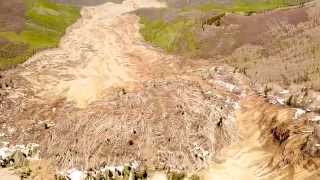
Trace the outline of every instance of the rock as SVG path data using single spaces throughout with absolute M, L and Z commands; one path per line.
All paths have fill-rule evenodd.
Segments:
M 124 166 L 123 173 L 123 179 L 129 179 L 132 173 L 132 168 L 129 166 Z
M 28 161 L 26 157 L 26 154 L 25 154 L 18 150 L 19 151 L 13 152 L 15 153 L 11 156 L 10 160 L 13 162 L 13 166 L 16 168 L 19 168 L 24 167 L 28 165 Z
M 147 179 L 148 174 L 147 173 L 146 169 L 142 169 L 140 170 L 135 172 L 134 175 L 134 179 Z
M 288 139 L 290 135 L 290 131 L 284 127 L 275 127 L 274 129 L 273 127 L 271 131 L 274 138 L 276 140 L 281 144 Z
M 55 175 L 55 180 L 69 180 L 66 176 L 58 174 Z
M 184 173 L 176 172 L 170 172 L 169 174 L 169 178 L 167 179 L 172 180 L 183 180 L 184 179 L 186 175 Z
M 35 157 L 39 155 L 39 153 L 40 149 L 39 151 L 40 146 L 37 144 L 28 144 L 27 146 L 28 152 L 27 156 L 30 157 Z
M 221 22 L 221 20 L 225 15 L 225 13 L 219 13 L 221 14 L 212 15 L 214 16 L 204 17 L 201 21 L 201 26 L 204 32 L 205 28 L 206 24 L 208 26 L 210 26 L 214 24 L 216 26 L 220 26 Z
M 30 177 L 32 171 L 31 170 L 29 167 L 23 167 L 25 168 L 21 168 L 19 171 L 21 172 L 19 172 L 20 176 L 21 179 L 25 179 L 29 177 Z
M 98 173 L 95 178 L 97 180 L 108 180 L 108 177 L 106 176 L 102 173 Z
M 6 168 L 9 164 L 10 163 L 9 159 L 4 158 L 6 159 L 4 159 L 0 158 L 0 165 L 2 168 Z
M 189 179 L 192 180 L 200 180 L 200 177 L 197 175 L 193 174 L 192 177 L 191 175 Z
M 87 175 L 84 180 L 97 180 L 97 178 L 91 175 Z M 103 175 L 102 178 L 104 178 Z M 100 180 L 99 178 L 98 180 Z

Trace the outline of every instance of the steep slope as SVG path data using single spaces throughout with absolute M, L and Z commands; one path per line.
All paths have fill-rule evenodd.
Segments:
M 23 62 L 37 52 L 44 49 L 49 48 L 56 47 L 61 37 L 64 33 L 66 28 L 71 24 L 74 23 L 79 16 L 79 9 L 75 7 L 66 5 L 53 3 L 48 0 L 16 0 L 12 1 L 0 1 L 0 26 L 1 24 L 0 33 L 0 69 L 2 70 L 14 67 L 18 64 Z
M 167 54 L 147 44 L 139 32 L 139 18 L 131 12 L 144 7 L 164 7 L 164 4 L 154 0 L 127 0 L 120 4 L 108 3 L 97 6 L 82 8 L 80 20 L 68 29 L 58 48 L 44 51 L 35 55 L 26 62 L 16 68 L 1 73 L 0 108 L 0 132 L 4 134 L 3 139 L 13 144 L 26 144 L 31 142 L 40 144 L 41 159 L 52 163 L 55 170 L 67 170 L 74 167 L 94 174 L 107 166 L 122 165 L 129 163 L 137 163 L 140 169 L 147 168 L 148 172 L 161 171 L 180 171 L 188 173 L 198 173 L 205 178 L 220 177 L 230 170 L 230 175 L 224 179 L 235 177 L 258 179 L 271 179 L 276 175 L 290 175 L 283 178 L 300 177 L 300 171 L 294 171 L 289 168 L 300 169 L 304 176 L 309 177 L 308 172 L 312 173 L 319 169 L 319 137 L 316 120 L 317 114 L 308 113 L 295 119 L 296 109 L 272 104 L 264 97 L 259 96 L 244 75 L 226 65 L 203 59 L 192 59 Z

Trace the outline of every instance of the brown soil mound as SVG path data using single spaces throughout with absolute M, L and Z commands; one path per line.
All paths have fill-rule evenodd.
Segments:
M 120 89 L 101 101 L 93 104 L 84 110 L 73 110 L 64 106 L 57 108 L 53 121 L 57 122 L 57 125 L 41 145 L 47 149 L 43 149 L 43 155 L 53 160 L 63 167 L 77 166 L 92 167 L 103 164 L 124 164 L 131 160 L 136 160 L 143 166 L 160 170 L 168 169 L 183 170 L 195 170 L 206 166 L 206 164 L 214 159 L 217 152 L 223 147 L 236 140 L 235 130 L 231 121 L 236 99 L 213 91 L 211 95 L 205 93 L 210 91 L 197 82 L 185 79 L 170 80 L 162 79 L 143 83 L 141 88 L 132 92 Z M 61 139 L 60 133 L 69 138 Z M 59 121 L 63 116 L 64 122 Z M 68 113 L 68 118 L 64 117 Z
M 25 19 L 25 6 L 23 0 L 13 0 L 7 1 L 4 0 L 0 1 L 0 31 L 20 31 L 24 27 Z

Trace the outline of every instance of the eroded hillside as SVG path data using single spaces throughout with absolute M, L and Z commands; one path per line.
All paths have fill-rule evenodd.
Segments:
M 170 54 L 146 42 L 141 31 L 141 9 L 158 8 L 166 8 L 166 3 L 153 0 L 126 0 L 120 3 L 110 2 L 95 6 L 83 7 L 81 11 L 81 18 L 69 28 L 57 48 L 43 51 L 34 55 L 26 62 L 13 69 L 1 72 L 0 107 L 1 139 L 3 143 L 1 150 L 11 153 L 0 161 L 2 166 L 11 166 L 9 162 L 19 168 L 27 168 L 21 174 L 32 179 L 51 179 L 57 174 L 56 178 L 67 179 L 82 179 L 86 178 L 109 179 L 124 178 L 181 179 L 318 179 L 320 134 L 318 125 L 319 117 L 316 111 L 299 109 L 282 104 L 281 96 L 258 89 L 263 86 L 252 83 L 253 78 L 248 70 L 245 74 L 240 66 L 232 64 L 244 56 L 236 56 L 239 52 L 253 42 L 248 32 L 243 28 L 242 34 L 248 33 L 248 37 L 239 38 L 240 45 L 226 55 L 212 53 L 209 58 L 204 56 L 184 56 L 180 54 Z M 305 10 L 300 8 L 295 11 L 290 10 L 249 16 L 231 14 L 225 17 L 218 26 L 214 24 L 205 25 L 202 34 L 207 34 L 234 27 L 234 22 L 240 22 L 237 28 L 255 23 L 270 17 L 289 17 L 283 19 L 293 23 L 294 29 L 310 24 L 310 28 L 303 28 L 295 34 L 314 35 L 319 24 Z M 15 161 L 20 151 L 30 161 Z M 318 7 L 313 4 L 303 8 L 316 12 Z M 254 52 L 251 48 L 245 52 L 251 59 Z M 225 41 L 219 39 L 223 46 L 229 48 Z M 35 152 L 39 152 L 39 160 L 35 160 Z M 268 57 L 281 55 L 281 53 L 272 53 Z M 285 39 L 271 36 L 272 40 Z M 294 47 L 286 48 L 294 52 Z M 24 143 L 26 147 L 16 146 Z M 274 45 L 267 51 L 272 52 Z M 220 51 L 218 46 L 212 49 Z M 17 150 L 12 153 L 9 148 Z M 269 42 L 264 44 L 268 48 Z M 231 29 L 230 33 L 236 32 Z

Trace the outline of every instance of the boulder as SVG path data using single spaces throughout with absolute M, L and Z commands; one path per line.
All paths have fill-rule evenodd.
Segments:
M 26 157 L 26 156 L 27 155 L 22 152 L 18 150 L 19 151 L 15 151 L 11 157 L 10 160 L 13 164 L 13 165 L 15 168 L 19 168 L 24 167 L 28 165 L 28 161 Z

